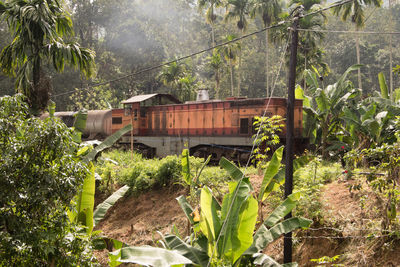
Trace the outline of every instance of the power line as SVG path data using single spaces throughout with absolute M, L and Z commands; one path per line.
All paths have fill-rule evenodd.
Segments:
M 85 88 L 81 88 L 80 92 L 89 90 L 96 87 L 125 79 L 134 76 L 157 69 L 170 64 L 178 62 L 183 60 L 215 49 L 216 48 L 224 46 L 258 34 L 270 29 L 276 28 L 281 26 L 292 21 L 292 18 L 285 20 L 278 22 L 278 23 L 251 33 L 243 35 L 230 41 L 225 42 L 202 50 L 193 53 L 164 63 L 140 70 L 136 72 L 125 75 L 118 78 L 113 79 L 103 82 L 90 84 Z M 305 17 L 314 15 L 338 6 L 346 4 L 351 2 L 355 0 L 344 0 L 331 5 L 306 14 L 301 15 L 301 17 Z M 72 90 L 74 91 L 70 91 L 54 95 L 53 97 L 57 97 L 59 96 L 71 94 L 76 92 L 76 90 Z
M 385 32 L 367 31 L 352 31 L 334 30 L 330 30 L 306 29 L 301 29 L 300 27 L 299 31 L 310 32 L 316 32 L 331 33 L 335 33 L 354 34 L 373 34 L 392 35 L 400 35 L 400 32 Z
M 253 32 L 223 43 L 210 47 L 176 59 L 157 65 L 147 68 L 141 70 L 130 74 L 125 75 L 115 79 L 109 80 L 104 82 L 96 83 L 90 85 L 86 88 L 80 91 L 86 91 L 92 88 L 118 81 L 137 75 L 160 68 L 164 66 L 190 58 L 195 56 L 215 49 L 229 44 L 237 42 L 241 40 L 263 32 L 269 29 L 276 28 L 290 21 L 282 21 L 276 24 Z M 58 94 L 53 96 L 54 97 L 70 94 L 76 92 L 76 90 Z

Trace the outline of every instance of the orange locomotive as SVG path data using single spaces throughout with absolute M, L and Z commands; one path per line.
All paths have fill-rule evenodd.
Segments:
M 214 161 L 223 156 L 236 161 L 244 161 L 249 157 L 252 144 L 252 137 L 254 133 L 253 125 L 254 117 L 263 115 L 265 107 L 269 103 L 266 116 L 279 115 L 285 118 L 286 112 L 286 98 L 258 98 L 254 99 L 238 98 L 229 98 L 225 100 L 207 100 L 182 103 L 170 94 L 150 94 L 135 96 L 122 102 L 124 109 L 112 109 L 112 133 L 128 124 L 133 123 L 133 132 L 134 146 L 149 156 L 157 156 L 161 157 L 172 154 L 179 154 L 185 147 L 189 147 L 192 155 L 203 157 L 211 154 Z M 302 143 L 306 140 L 302 139 L 302 100 L 295 100 L 295 138 Z M 131 134 L 124 135 L 119 142 L 127 144 L 131 143 Z M 286 136 L 283 131 L 282 137 Z

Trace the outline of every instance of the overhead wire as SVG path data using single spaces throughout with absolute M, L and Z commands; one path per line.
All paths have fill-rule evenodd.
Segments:
M 134 76 L 147 72 L 178 62 L 187 59 L 215 49 L 219 47 L 225 46 L 229 44 L 237 42 L 241 40 L 261 33 L 267 30 L 279 27 L 290 21 L 282 21 L 273 25 L 250 33 L 225 42 L 193 53 L 173 60 L 140 70 L 136 72 L 125 75 L 117 78 L 102 82 L 90 84 L 85 88 L 83 88 L 79 91 L 86 91 L 91 89 L 91 88 L 100 86 L 115 82 Z M 54 95 L 53 97 L 56 97 L 69 94 L 76 92 L 76 90 L 72 90 L 74 91 L 70 91 Z
M 193 53 L 173 60 L 140 70 L 136 72 L 124 75 L 120 77 L 102 82 L 94 83 L 87 85 L 86 88 L 80 88 L 79 92 L 87 91 L 95 87 L 101 86 L 122 80 L 134 76 L 157 69 L 166 66 L 201 54 L 229 44 L 234 43 L 239 41 L 261 33 L 267 30 L 276 28 L 281 26 L 292 21 L 292 18 L 283 20 L 275 24 L 261 29 L 241 36 L 229 41 L 206 48 Z M 338 6 L 352 2 L 353 0 L 344 0 L 314 11 L 306 14 L 302 14 L 301 17 L 305 17 L 314 15 Z M 53 95 L 52 98 L 75 93 L 78 90 L 72 90 L 70 91 Z
M 390 35 L 400 35 L 400 32 L 386 32 L 368 31 L 352 31 L 336 30 L 332 30 L 306 29 L 299 28 L 298 31 L 309 32 L 314 32 L 331 33 L 335 33 L 354 34 L 373 34 Z
M 281 69 L 283 65 L 284 60 L 291 38 L 289 34 L 286 44 L 283 49 L 278 70 L 277 71 L 275 80 L 269 97 L 268 96 L 268 101 L 264 109 L 262 117 L 265 117 L 269 107 L 272 95 L 273 95 Z M 256 145 L 257 145 L 255 141 L 253 143 L 250 154 L 246 163 L 244 171 L 242 172 L 242 176 L 238 182 L 238 183 L 233 194 L 232 200 L 228 209 L 227 213 L 226 218 L 228 218 L 231 212 L 233 207 L 234 201 L 238 192 L 238 189 L 240 184 L 246 176 L 247 169 L 251 161 Z M 221 237 L 223 231 L 226 226 L 227 220 L 224 220 L 217 238 L 215 246 L 211 254 L 207 267 L 209 266 L 213 257 L 218 246 L 218 243 Z M 257 140 L 261 132 L 262 127 L 265 121 L 261 121 L 256 134 L 254 140 Z

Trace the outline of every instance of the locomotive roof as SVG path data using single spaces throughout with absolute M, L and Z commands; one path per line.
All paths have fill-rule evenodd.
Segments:
M 142 102 L 149 99 L 154 97 L 167 98 L 172 102 L 178 104 L 182 103 L 181 102 L 173 96 L 169 94 L 153 93 L 155 94 L 138 95 L 130 98 L 121 102 L 123 104 L 130 104 L 135 103 Z

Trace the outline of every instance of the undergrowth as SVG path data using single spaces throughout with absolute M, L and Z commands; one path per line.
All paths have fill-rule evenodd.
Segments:
M 319 221 L 325 216 L 322 213 L 322 206 L 320 196 L 322 186 L 335 180 L 342 174 L 342 169 L 340 164 L 326 161 L 321 161 L 320 159 L 316 158 L 305 167 L 297 171 L 294 175 L 294 192 L 301 192 L 302 196 L 295 212 L 295 216 L 303 216 L 314 220 L 314 222 Z
M 161 159 L 156 158 L 152 159 L 143 158 L 141 154 L 133 153 L 133 160 L 130 151 L 113 150 L 103 153 L 96 166 L 96 173 L 102 178 L 98 189 L 109 194 L 114 191 L 115 185 L 121 186 L 126 185 L 130 186 L 131 194 L 138 195 L 153 188 L 157 188 L 179 184 L 184 185 L 182 174 L 181 156 L 172 155 Z M 227 189 L 225 183 L 229 178 L 228 172 L 216 166 L 206 166 L 201 174 L 199 178 L 200 184 L 216 189 L 219 193 L 223 194 Z M 204 159 L 190 156 L 190 163 L 191 177 L 197 177 L 201 167 L 204 163 Z M 247 168 L 246 173 L 251 174 L 255 173 L 256 169 L 252 166 Z

